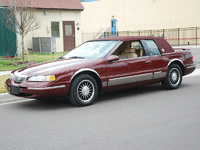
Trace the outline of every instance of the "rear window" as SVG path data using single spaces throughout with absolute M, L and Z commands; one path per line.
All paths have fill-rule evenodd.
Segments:
M 161 54 L 157 45 L 153 40 L 143 40 L 143 42 L 144 42 L 150 56 L 158 55 L 162 55 Z

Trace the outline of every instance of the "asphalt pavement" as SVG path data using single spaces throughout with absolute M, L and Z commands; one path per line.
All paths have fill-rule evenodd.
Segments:
M 67 101 L 46 102 L 38 101 L 25 101 L 20 103 L 6 104 L 0 105 L 0 144 L 2 150 L 13 150 L 17 149 L 38 150 L 89 150 L 122 150 L 126 149 L 131 150 L 135 150 L 139 149 L 146 150 L 200 150 L 200 108 L 199 99 L 200 95 L 199 91 L 200 87 L 200 76 L 184 77 L 182 85 L 176 90 L 166 90 L 162 88 L 161 84 L 157 84 L 125 90 L 99 95 L 98 99 L 93 105 L 86 107 L 74 107 Z
M 0 104 L 11 102 L 15 102 L 25 100 L 27 100 L 27 99 L 19 97 L 15 96 L 13 96 L 7 93 L 2 93 L 4 94 L 0 94 Z M 29 100 L 31 99 L 28 99 L 28 101 Z

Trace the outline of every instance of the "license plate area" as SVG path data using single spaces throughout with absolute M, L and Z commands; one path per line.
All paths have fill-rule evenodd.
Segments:
M 20 95 L 19 88 L 20 87 L 14 86 L 10 86 L 10 93 L 16 95 Z

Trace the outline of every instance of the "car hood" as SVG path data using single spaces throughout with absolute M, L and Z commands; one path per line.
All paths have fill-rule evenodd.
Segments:
M 22 68 L 12 72 L 16 75 L 26 76 L 43 75 L 52 75 L 57 74 L 71 70 L 72 70 L 76 68 L 75 65 L 78 69 L 81 66 L 86 66 L 90 63 L 87 62 L 91 62 L 91 60 L 85 59 L 62 59 L 60 60 L 56 60 L 49 62 L 38 64 L 31 66 Z

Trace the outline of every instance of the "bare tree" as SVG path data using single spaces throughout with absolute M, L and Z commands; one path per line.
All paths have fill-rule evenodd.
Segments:
M 40 26 L 39 21 L 36 16 L 35 11 L 36 10 L 33 6 L 31 2 L 31 0 L 15 0 L 17 1 L 13 1 L 11 6 L 4 9 L 3 17 L 3 21 L 2 21 L 6 28 L 12 31 L 13 32 L 20 34 L 22 39 L 22 53 L 23 63 L 24 61 L 24 56 L 25 52 L 24 41 L 25 36 L 31 31 L 38 29 Z

